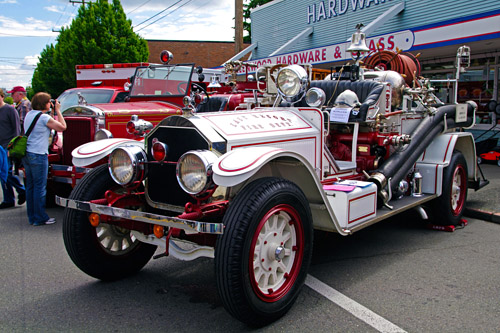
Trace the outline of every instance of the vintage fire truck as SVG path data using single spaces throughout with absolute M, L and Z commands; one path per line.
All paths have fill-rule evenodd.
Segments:
M 147 64 L 149 63 L 102 65 L 84 65 L 77 67 L 78 83 L 84 87 L 66 91 L 61 96 L 65 98 L 61 104 L 67 103 L 63 112 L 68 128 L 62 133 L 54 133 L 49 150 L 49 170 L 47 202 L 51 203 L 55 194 L 67 196 L 78 180 L 93 167 L 99 164 L 108 163 L 106 159 L 94 160 L 90 164 L 77 167 L 73 165 L 71 152 L 77 147 L 89 142 L 112 138 L 113 145 L 107 147 L 108 150 L 125 139 L 142 140 L 145 133 L 167 116 L 182 114 L 182 98 L 189 95 L 198 111 L 215 110 L 233 110 L 254 94 L 244 90 L 257 84 L 248 79 L 237 82 L 231 78 L 231 69 L 236 69 L 235 63 L 228 63 L 223 70 L 204 69 L 193 64 L 169 64 L 173 55 L 165 50 L 160 56 L 162 64 Z M 127 94 L 123 98 L 123 103 L 114 103 L 100 99 L 106 94 L 111 95 L 118 92 L 117 88 L 88 88 L 99 77 L 103 81 L 105 75 L 107 84 L 122 84 L 121 90 Z M 133 82 L 128 83 L 131 77 Z
M 468 188 L 479 188 L 474 140 L 471 134 L 461 130 L 474 124 L 475 103 L 445 105 L 438 100 L 427 79 L 387 70 L 363 70 L 357 61 L 355 66 L 346 66 L 331 80 L 310 81 L 310 70 L 298 65 L 258 69 L 267 82 L 268 93 L 276 92 L 273 104 L 224 112 L 197 112 L 187 97 L 178 113 L 163 120 L 146 135 L 144 142 L 129 140 L 111 151 L 108 164 L 94 168 L 79 183 L 68 198 L 57 198 L 57 203 L 65 208 L 63 231 L 65 246 L 73 262 L 85 273 L 100 280 L 116 280 L 137 272 L 152 258 L 172 256 L 186 261 L 202 257 L 214 258 L 217 289 L 224 306 L 232 316 L 251 326 L 265 325 L 283 316 L 292 306 L 303 286 L 311 259 L 314 229 L 347 235 L 407 210 L 415 208 L 435 225 L 454 226 L 461 224 Z M 74 165 L 86 165 L 106 154 L 106 140 L 78 148 L 74 154 Z
M 76 88 L 67 89 L 58 97 L 62 111 L 66 110 L 69 106 L 77 105 L 81 102 L 85 102 L 89 104 L 102 103 L 115 103 L 124 102 L 128 94 L 128 86 L 130 83 L 130 78 L 134 75 L 136 67 L 149 66 L 148 62 L 139 62 L 137 63 L 94 64 L 75 65 L 76 75 Z

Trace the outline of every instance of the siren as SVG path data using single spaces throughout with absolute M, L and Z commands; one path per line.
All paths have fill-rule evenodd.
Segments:
M 160 60 L 163 64 L 167 64 L 173 59 L 173 55 L 170 51 L 164 50 L 163 50 L 160 55 Z

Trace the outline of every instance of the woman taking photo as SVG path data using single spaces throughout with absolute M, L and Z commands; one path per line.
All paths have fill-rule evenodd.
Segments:
M 57 100 L 52 104 L 50 95 L 44 92 L 41 92 L 34 95 L 31 101 L 33 110 L 29 111 L 24 120 L 24 128 L 28 129 L 38 114 L 41 114 L 37 120 L 31 133 L 28 138 L 27 143 L 26 155 L 22 160 L 25 168 L 26 178 L 26 190 L 27 212 L 30 224 L 36 226 L 51 224 L 56 223 L 55 218 L 49 218 L 45 210 L 45 206 L 46 188 L 48 172 L 48 151 L 50 131 L 53 130 L 60 132 L 66 130 L 66 123 L 60 111 L 60 104 Z M 56 111 L 57 121 L 50 114 L 51 107 Z

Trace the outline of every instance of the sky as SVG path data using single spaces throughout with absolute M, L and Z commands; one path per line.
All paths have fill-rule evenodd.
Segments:
M 9 90 L 16 86 L 31 86 L 31 77 L 38 61 L 38 57 L 42 50 L 48 45 L 56 43 L 58 29 L 69 26 L 76 15 L 81 4 L 72 3 L 68 0 L 0 0 L 0 87 Z M 121 0 L 122 6 L 136 33 L 146 39 L 175 40 L 223 41 L 234 41 L 234 0 Z

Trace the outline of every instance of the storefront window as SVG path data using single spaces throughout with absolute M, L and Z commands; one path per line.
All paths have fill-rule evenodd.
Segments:
M 482 111 L 486 111 L 488 102 L 493 98 L 494 80 L 494 69 L 489 69 L 488 65 L 483 69 L 468 69 L 465 73 L 461 73 L 458 86 L 458 92 L 457 94 L 459 103 L 471 100 L 475 101 L 478 105 L 478 109 Z

